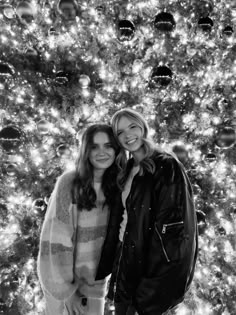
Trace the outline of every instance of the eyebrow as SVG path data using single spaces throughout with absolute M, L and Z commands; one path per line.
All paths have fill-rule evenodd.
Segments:
M 132 122 L 126 127 L 129 127 L 134 124 L 137 125 L 133 122 Z M 124 129 L 117 129 L 117 133 L 123 130 Z
M 110 141 L 103 143 L 104 145 L 108 144 L 112 144 L 112 142 Z M 99 143 L 93 142 L 94 146 L 95 145 L 101 144 Z

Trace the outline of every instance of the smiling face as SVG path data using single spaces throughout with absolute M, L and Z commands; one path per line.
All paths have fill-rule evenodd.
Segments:
M 141 149 L 143 142 L 142 137 L 143 139 L 143 132 L 141 127 L 133 120 L 125 116 L 121 116 L 117 124 L 117 136 L 120 143 L 123 148 L 133 154 Z
M 93 139 L 93 143 L 91 146 L 89 154 L 89 160 L 95 170 L 104 170 L 104 171 L 112 165 L 115 159 L 115 151 L 107 133 L 103 132 L 97 132 L 96 134 L 95 132 Z

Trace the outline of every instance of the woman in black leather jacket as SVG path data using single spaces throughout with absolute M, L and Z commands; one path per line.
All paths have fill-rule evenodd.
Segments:
M 111 123 L 114 133 L 122 149 L 118 159 L 121 171 L 118 176 L 118 181 L 122 191 L 122 201 L 125 208 L 119 234 L 120 246 L 117 254 L 108 297 L 115 300 L 116 315 L 125 315 L 137 313 L 141 315 L 159 315 L 175 306 L 183 300 L 192 280 L 197 256 L 197 225 L 191 185 L 182 165 L 175 157 L 167 153 L 159 151 L 148 137 L 148 126 L 144 118 L 134 110 L 128 109 L 122 109 L 113 115 Z M 127 162 L 126 157 L 127 152 L 133 157 Z

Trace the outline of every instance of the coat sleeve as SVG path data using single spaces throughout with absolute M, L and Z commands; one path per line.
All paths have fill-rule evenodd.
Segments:
M 147 256 L 145 264 L 146 269 L 137 289 L 136 294 L 137 309 L 146 314 L 159 314 L 173 307 L 182 301 L 185 293 L 189 286 L 192 280 L 197 254 L 197 226 L 191 185 L 182 165 L 176 159 L 171 156 L 166 156 L 157 166 L 159 170 L 154 178 L 154 184 L 152 202 L 152 208 L 154 224 L 151 233 Z
M 77 285 L 74 281 L 74 241 L 77 221 L 73 212 L 71 198 L 71 188 L 73 177 L 72 172 L 68 172 L 59 177 L 49 201 L 49 203 L 42 228 L 40 240 L 40 245 L 38 259 L 38 273 L 40 282 L 43 290 L 58 300 L 67 300 L 77 290 Z

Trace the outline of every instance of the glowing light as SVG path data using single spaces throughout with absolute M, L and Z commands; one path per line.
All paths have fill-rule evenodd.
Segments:
M 208 304 L 206 303 L 208 302 L 204 302 L 207 304 L 203 305 L 198 305 L 198 308 L 196 312 L 196 315 L 202 315 L 202 314 L 206 315 L 210 315 L 214 314 L 212 312 L 212 307 Z
M 48 52 L 45 52 L 44 54 L 46 59 L 49 60 L 51 56 Z
M 1 34 L 1 39 L 2 43 L 8 42 L 6 41 L 8 40 L 6 36 L 2 35 Z

